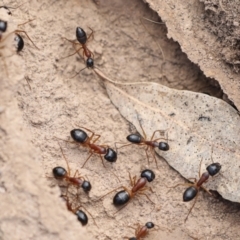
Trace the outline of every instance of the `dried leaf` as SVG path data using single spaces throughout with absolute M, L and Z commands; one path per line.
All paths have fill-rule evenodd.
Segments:
M 237 111 L 225 102 L 219 99 L 204 94 L 187 91 L 181 91 L 172 89 L 153 82 L 129 83 L 123 83 L 115 82 L 105 76 L 96 68 L 95 71 L 104 81 L 110 99 L 123 116 L 136 127 L 140 134 L 142 132 L 139 122 L 139 119 L 149 139 L 155 130 L 168 130 L 168 135 L 170 150 L 165 152 L 155 149 L 170 165 L 186 178 L 198 178 L 199 166 L 201 159 L 203 159 L 203 165 L 202 172 L 206 171 L 206 167 L 213 162 L 218 162 L 222 165 L 221 174 L 210 181 L 207 185 L 208 189 L 216 190 L 225 198 L 235 202 L 240 202 L 240 153 L 239 149 L 240 135 L 240 131 L 238 125 L 240 118 Z

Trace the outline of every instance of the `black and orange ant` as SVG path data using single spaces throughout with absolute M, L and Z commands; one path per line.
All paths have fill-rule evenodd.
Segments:
M 80 50 L 83 49 L 82 55 L 86 57 L 86 68 L 93 68 L 94 68 L 94 58 L 93 60 L 94 54 L 88 49 L 87 45 L 87 41 L 92 37 L 93 37 L 93 31 L 90 27 L 91 32 L 89 36 L 87 38 L 87 35 L 85 31 L 80 27 L 77 27 L 76 30 L 76 34 L 77 42 L 73 40 L 70 40 L 64 37 L 64 39 L 72 43 L 74 46 L 75 48 L 75 45 L 81 45 L 81 47 L 77 49 L 74 53 L 67 56 L 63 58 L 62 59 L 75 55 L 77 52 L 78 54 Z M 83 70 L 86 69 L 84 68 L 77 73 L 77 74 L 72 77 L 73 78 L 77 75 Z
M 97 226 L 97 225 L 91 213 L 81 204 L 76 207 L 73 208 L 73 203 L 70 203 L 68 195 L 68 191 L 66 195 L 61 195 L 61 196 L 66 202 L 67 209 L 76 215 L 78 220 L 83 226 L 87 225 L 88 221 L 88 217 L 86 213 L 80 209 L 82 208 L 91 216 L 96 226 Z
M 164 131 L 158 130 L 154 131 L 150 140 L 147 140 L 147 137 L 145 132 L 140 122 L 140 126 L 141 128 L 143 133 L 143 137 L 138 133 L 134 133 L 127 136 L 126 138 L 130 143 L 131 144 L 126 144 L 116 149 L 118 149 L 134 144 L 143 146 L 147 146 L 145 149 L 146 155 L 148 160 L 148 164 L 149 166 L 149 161 L 148 150 L 149 148 L 154 158 L 157 168 L 158 168 L 157 162 L 154 150 L 156 147 L 160 150 L 163 151 L 168 151 L 170 148 L 168 142 L 163 141 L 159 142 L 157 141 L 161 139 L 168 140 L 164 138 L 158 138 L 154 139 L 154 137 L 157 132 L 161 133 Z M 117 144 L 116 142 L 115 145 Z
M 64 180 L 64 181 L 77 187 L 78 189 L 81 188 L 86 192 L 88 192 L 90 191 L 92 187 L 90 182 L 85 180 L 85 178 L 84 177 L 80 175 L 78 170 L 76 170 L 74 175 L 75 176 L 71 177 L 70 169 L 67 158 L 66 157 L 61 146 L 59 144 L 62 154 L 66 162 L 67 166 L 67 170 L 64 168 L 60 166 L 58 166 L 52 169 L 52 172 L 55 179 L 60 180 Z
M 150 222 L 148 222 L 143 226 L 142 227 L 139 223 L 136 229 L 135 230 L 135 237 L 127 238 L 129 237 L 123 237 L 129 240 L 139 240 L 145 237 L 149 234 L 149 229 L 155 228 L 153 227 L 155 226 L 154 223 Z
M 190 179 L 194 179 L 194 183 L 189 183 L 183 184 L 181 183 L 169 188 L 174 188 L 180 185 L 188 185 L 189 187 L 184 191 L 183 196 L 183 201 L 186 202 L 193 200 L 195 197 L 195 200 L 186 217 L 184 221 L 186 222 L 188 218 L 188 217 L 195 205 L 197 200 L 198 195 L 200 188 L 204 189 L 209 195 L 213 195 L 212 194 L 209 190 L 202 186 L 202 184 L 207 182 L 210 176 L 212 177 L 218 174 L 221 168 L 221 167 L 220 163 L 213 163 L 209 165 L 206 169 L 207 171 L 201 174 L 201 167 L 202 161 L 201 159 L 199 170 L 199 180 L 195 179 L 197 178 L 192 178 Z
M 116 162 L 117 158 L 117 154 L 116 151 L 111 148 L 107 145 L 100 145 L 95 143 L 100 139 L 101 135 L 96 134 L 92 131 L 89 129 L 84 127 L 80 127 L 90 132 L 91 133 L 90 137 L 84 130 L 80 129 L 74 129 L 70 131 L 70 134 L 74 141 L 74 142 L 61 139 L 61 140 L 72 143 L 88 148 L 90 153 L 89 155 L 83 164 L 82 169 L 93 154 L 98 154 L 100 157 L 102 161 L 103 166 L 105 167 L 102 155 L 104 155 L 104 159 L 108 161 L 109 162 Z M 94 140 L 92 138 L 96 137 Z
M 135 175 L 132 179 L 130 172 L 129 174 L 130 184 L 132 188 L 130 189 L 124 186 L 119 187 L 109 192 L 101 197 L 100 199 L 104 198 L 107 195 L 115 191 L 120 188 L 122 188 L 125 190 L 122 190 L 116 193 L 113 199 L 113 203 L 116 207 L 120 206 L 124 206 L 117 211 L 118 212 L 119 211 L 128 204 L 131 199 L 137 194 L 144 195 L 146 196 L 148 200 L 154 204 L 154 202 L 149 198 L 147 194 L 143 193 L 144 191 L 148 189 L 152 192 L 153 192 L 151 188 L 151 187 L 146 186 L 147 182 L 151 182 L 155 179 L 155 175 L 153 171 L 148 169 L 147 169 L 143 171 L 142 170 L 140 178 L 136 181 L 136 177 Z

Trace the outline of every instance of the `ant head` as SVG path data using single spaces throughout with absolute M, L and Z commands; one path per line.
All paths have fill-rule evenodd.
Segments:
M 78 221 L 80 221 L 83 226 L 85 226 L 88 222 L 88 218 L 86 214 L 81 210 L 77 210 L 75 214 L 77 215 Z
M 84 143 L 88 137 L 87 133 L 84 131 L 80 129 L 74 129 L 70 131 L 70 134 L 74 141 L 78 142 L 79 143 Z
M 129 240 L 137 240 L 137 238 L 135 237 L 131 237 L 133 238 L 129 238 Z
M 145 170 L 141 172 L 141 177 L 145 177 L 146 178 L 148 182 L 152 182 L 155 178 L 155 175 L 153 171 L 148 169 Z
M 141 139 L 142 139 L 140 135 L 138 134 L 131 134 L 127 136 L 127 140 L 132 143 L 138 144 L 141 143 Z
M 65 170 L 63 167 L 58 167 L 60 166 L 53 168 L 52 171 L 53 175 L 55 179 L 63 179 L 67 174 L 66 168 Z
M 18 34 L 17 33 L 14 39 L 15 43 L 16 41 L 16 46 L 17 52 L 23 51 L 22 50 L 24 46 L 24 42 L 22 37 Z
M 111 148 L 109 148 L 108 147 L 107 152 L 104 157 L 108 162 L 116 162 L 117 158 L 117 155 L 116 151 L 115 151 Z
M 81 27 L 77 27 L 76 30 L 76 34 L 77 40 L 78 40 L 80 44 L 85 44 L 87 41 L 87 37 L 86 33 Z
M 168 151 L 169 149 L 169 144 L 165 142 L 159 142 L 159 144 L 158 148 L 163 151 Z
M 217 172 L 218 174 L 221 168 L 221 165 L 218 163 L 213 163 L 209 165 L 206 169 L 211 176 L 213 176 L 217 174 Z
M 154 223 L 150 222 L 148 222 L 144 225 L 149 229 L 150 229 L 154 227 Z
M 93 68 L 94 66 L 94 62 L 93 58 L 87 58 L 86 63 L 87 68 Z
M 195 198 L 198 192 L 197 188 L 192 186 L 190 187 L 188 187 L 185 191 L 183 195 L 183 201 L 186 202 L 190 201 L 194 198 Z
M 89 181 L 85 181 L 85 179 L 82 184 L 82 187 L 84 191 L 89 192 L 90 191 L 92 187 L 90 182 Z
M 6 31 L 7 29 L 7 22 L 2 20 L 0 20 L 0 33 L 2 33 Z
M 127 203 L 130 199 L 130 197 L 127 191 L 123 190 L 120 190 L 122 191 L 117 192 L 113 199 L 113 204 L 116 206 L 121 206 Z

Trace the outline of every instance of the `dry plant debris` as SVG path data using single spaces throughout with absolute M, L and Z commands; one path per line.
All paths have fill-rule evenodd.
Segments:
M 240 150 L 238 144 L 240 141 L 240 133 L 237 127 L 240 120 L 238 112 L 223 100 L 212 97 L 205 94 L 175 90 L 153 82 L 129 83 L 116 83 L 102 74 L 100 70 L 95 69 L 96 73 L 107 81 L 104 81 L 109 96 L 112 102 L 124 117 L 135 126 L 141 134 L 140 123 L 149 137 L 156 130 L 167 131 L 169 144 L 171 150 L 166 152 L 159 152 L 169 164 L 186 178 L 190 178 L 197 177 L 200 159 L 203 159 L 203 163 L 207 166 L 213 161 L 218 162 L 222 165 L 222 175 L 216 180 L 211 181 L 210 186 L 212 190 L 217 190 L 224 198 L 235 202 L 239 202 L 240 192 L 240 178 L 238 170 L 240 166 Z M 231 166 L 234 160 L 234 168 Z

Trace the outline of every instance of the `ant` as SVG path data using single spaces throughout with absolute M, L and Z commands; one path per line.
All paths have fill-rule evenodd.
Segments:
M 149 232 L 149 229 L 155 228 L 153 227 L 155 226 L 154 223 L 150 222 L 147 222 L 144 226 L 140 226 L 140 224 L 138 224 L 137 228 L 135 230 L 135 237 L 127 238 L 129 237 L 123 237 L 129 240 L 140 240 L 140 239 L 145 237 Z
M 91 130 L 84 127 L 80 127 L 90 132 L 91 134 L 90 138 L 87 133 L 84 130 L 80 129 L 74 129 L 70 131 L 70 134 L 74 141 L 74 142 L 64 140 L 64 141 L 77 144 L 82 146 L 85 147 L 89 148 L 90 152 L 89 156 L 87 158 L 83 164 L 81 168 L 83 168 L 92 155 L 95 153 L 99 155 L 102 161 L 103 166 L 105 167 L 102 155 L 104 155 L 104 159 L 108 161 L 109 162 L 116 162 L 117 158 L 117 153 L 113 149 L 106 145 L 97 145 L 96 143 L 99 139 L 102 136 L 97 134 L 96 134 L 92 131 Z M 92 139 L 95 137 L 96 137 L 94 140 Z
M 70 176 L 70 169 L 67 158 L 66 157 L 60 144 L 59 144 L 62 154 L 66 162 L 68 171 L 64 168 L 59 166 L 52 169 L 52 172 L 55 179 L 60 180 L 64 180 L 69 183 L 75 186 L 77 186 L 78 190 L 81 187 L 85 192 L 89 192 L 90 191 L 92 187 L 90 182 L 85 180 L 84 177 L 80 176 L 78 171 L 77 169 L 73 177 Z
M 101 199 L 112 192 L 113 192 L 120 188 L 122 188 L 125 190 L 122 190 L 116 193 L 113 199 L 113 203 L 116 207 L 120 206 L 124 206 L 117 211 L 118 212 L 119 211 L 129 203 L 129 200 L 133 198 L 137 193 L 141 195 L 145 195 L 149 201 L 153 203 L 154 204 L 148 196 L 147 194 L 143 193 L 144 191 L 148 189 L 152 192 L 153 192 L 151 188 L 152 187 L 149 187 L 145 186 L 147 182 L 151 182 L 155 179 L 155 175 L 153 171 L 148 169 L 147 169 L 143 171 L 142 170 L 140 178 L 136 181 L 136 176 L 135 176 L 132 178 L 129 172 L 129 176 L 130 182 L 132 188 L 130 189 L 129 189 L 124 186 L 119 187 L 109 192 L 100 198 Z
M 130 143 L 131 144 L 126 144 L 118 148 L 119 149 L 123 147 L 128 146 L 134 144 L 139 145 L 143 145 L 147 146 L 145 150 L 148 161 L 148 166 L 149 164 L 149 157 L 147 152 L 149 148 L 150 148 L 152 155 L 154 158 L 157 168 L 158 168 L 156 157 L 154 152 L 154 148 L 156 147 L 160 150 L 164 151 L 168 151 L 170 148 L 169 149 L 169 144 L 166 142 L 158 142 L 158 140 L 162 139 L 166 139 L 164 138 L 158 138 L 154 139 L 154 137 L 157 132 L 161 133 L 163 131 L 159 130 L 154 131 L 150 140 L 147 140 L 147 137 L 145 132 L 141 124 L 140 125 L 144 136 L 143 137 L 138 133 L 131 134 L 126 137 L 126 138 Z
M 94 68 L 94 58 L 93 60 L 94 54 L 88 49 L 87 45 L 87 41 L 92 37 L 93 37 L 93 31 L 90 27 L 91 32 L 89 36 L 87 38 L 87 35 L 85 31 L 80 27 L 77 27 L 76 30 L 76 34 L 77 40 L 78 42 L 71 40 L 68 39 L 64 37 L 64 39 L 70 42 L 75 46 L 80 44 L 81 46 L 81 47 L 77 49 L 74 53 L 67 56 L 63 58 L 62 59 L 75 55 L 77 52 L 78 54 L 80 50 L 83 49 L 83 58 L 84 56 L 87 58 L 86 61 L 86 67 L 80 70 L 77 74 L 72 77 L 73 78 L 77 75 L 83 70 L 86 68 Z
M 200 170 L 201 168 L 202 161 L 201 159 L 199 170 L 199 180 L 195 179 L 197 178 L 192 178 L 194 179 L 194 183 L 184 184 L 178 184 L 170 188 L 174 188 L 180 185 L 188 185 L 189 187 L 184 191 L 183 196 L 183 201 L 186 202 L 193 200 L 195 197 L 195 200 L 186 217 L 184 221 L 185 222 L 187 221 L 188 217 L 195 205 L 197 200 L 198 195 L 200 188 L 203 188 L 209 195 L 213 195 L 212 194 L 209 190 L 202 186 L 203 183 L 207 182 L 210 176 L 212 177 L 218 174 L 221 168 L 221 167 L 220 163 L 213 163 L 209 165 L 206 169 L 207 171 L 201 174 Z
M 89 211 L 85 210 L 87 209 L 81 205 L 76 206 L 78 207 L 73 208 L 72 203 L 70 203 L 68 196 L 68 194 L 64 195 L 61 195 L 61 196 L 66 202 L 67 209 L 76 215 L 78 220 L 83 226 L 87 225 L 88 221 L 88 217 L 85 212 L 80 209 L 83 208 L 92 218 L 96 226 L 97 226 L 97 225 L 92 215 Z

